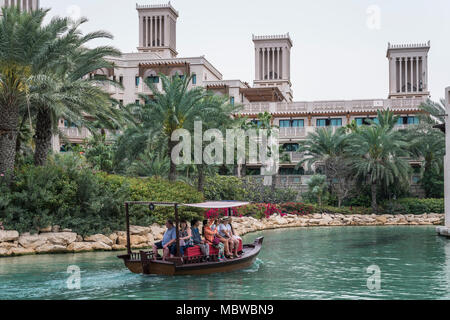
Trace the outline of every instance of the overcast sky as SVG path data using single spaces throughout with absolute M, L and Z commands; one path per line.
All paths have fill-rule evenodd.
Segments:
M 388 62 L 386 58 L 387 43 L 416 43 L 431 40 L 431 49 L 429 55 L 429 86 L 433 99 L 437 100 L 444 96 L 444 88 L 450 85 L 450 0 L 444 0 L 307 0 L 171 0 L 172 5 L 180 12 L 177 28 L 177 49 L 180 57 L 205 56 L 223 75 L 225 79 L 238 79 L 252 83 L 254 78 L 254 54 L 252 34 L 261 35 L 290 33 L 294 43 L 291 60 L 291 74 L 295 101 L 355 99 L 388 98 Z M 89 31 L 101 29 L 111 32 L 115 38 L 107 42 L 124 52 L 135 52 L 138 44 L 138 24 L 136 4 L 154 4 L 167 3 L 160 0 L 41 0 L 41 7 L 51 8 L 50 16 L 57 15 L 85 16 L 90 20 L 82 30 Z

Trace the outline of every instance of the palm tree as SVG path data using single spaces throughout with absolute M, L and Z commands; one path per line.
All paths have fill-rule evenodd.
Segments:
M 313 133 L 309 133 L 305 141 L 300 144 L 299 152 L 304 154 L 304 159 L 297 164 L 296 169 L 297 169 L 306 164 L 309 170 L 311 170 L 313 165 L 323 164 L 325 169 L 324 174 L 329 178 L 329 164 L 335 161 L 336 158 L 343 158 L 348 144 L 348 137 L 342 129 L 335 130 L 334 128 L 329 127 L 327 128 L 320 128 Z
M 221 131 L 222 137 L 226 137 L 226 130 L 231 128 L 238 122 L 231 116 L 236 113 L 241 109 L 241 105 L 234 105 L 230 104 L 229 97 L 216 95 L 211 92 L 200 101 L 198 108 L 201 110 L 209 110 L 209 111 L 201 114 L 198 120 L 202 120 L 202 129 L 205 131 L 211 129 L 217 129 Z M 196 165 L 198 176 L 197 187 L 198 191 L 203 192 L 205 176 L 208 171 L 211 174 L 215 174 L 215 168 L 206 168 L 206 164 L 203 160 L 202 163 Z M 189 123 L 186 127 L 190 132 L 194 131 L 193 123 Z M 203 142 L 202 150 L 205 145 Z
M 116 127 L 121 118 L 120 111 L 111 105 L 117 105 L 101 87 L 102 83 L 110 81 L 102 77 L 95 77 L 91 80 L 87 75 L 99 69 L 114 67 L 111 63 L 105 60 L 105 56 L 117 56 L 121 53 L 113 48 L 106 46 L 89 49 L 84 46 L 88 41 L 105 38 L 112 39 L 112 35 L 103 31 L 93 32 L 83 36 L 79 30 L 80 26 L 88 20 L 82 19 L 72 23 L 69 31 L 57 40 L 64 45 L 64 50 L 58 58 L 58 64 L 49 66 L 44 63 L 37 65 L 33 68 L 33 75 L 30 79 L 30 101 L 36 111 L 36 132 L 34 137 L 36 146 L 34 157 L 35 165 L 44 165 L 51 147 L 51 137 L 57 126 L 57 122 L 61 117 L 80 126 L 85 126 L 94 131 L 93 124 L 86 115 L 96 119 L 109 128 Z
M 374 123 L 361 129 L 359 132 L 351 135 L 348 148 L 349 152 L 352 156 L 352 166 L 355 170 L 357 176 L 370 183 L 371 188 L 372 208 L 374 212 L 378 212 L 377 195 L 377 188 L 382 184 L 387 187 L 394 183 L 397 180 L 403 182 L 408 181 L 410 168 L 409 164 L 403 157 L 408 156 L 407 144 L 402 136 L 395 130 L 392 124 L 396 122 L 396 119 L 389 110 L 382 112 L 378 111 L 379 124 Z
M 197 87 L 190 89 L 189 84 L 192 77 L 184 76 L 175 76 L 171 79 L 164 75 L 160 74 L 160 78 L 162 82 L 162 92 L 157 88 L 153 82 L 148 79 L 144 80 L 145 84 L 150 88 L 153 94 L 152 98 L 143 94 L 140 95 L 140 99 L 145 101 L 144 105 L 138 104 L 132 104 L 126 107 L 135 124 L 125 132 L 123 137 L 119 140 L 119 147 L 118 152 L 121 157 L 135 158 L 141 153 L 145 151 L 155 140 L 159 141 L 167 146 L 167 156 L 171 160 L 172 151 L 177 143 L 171 140 L 172 135 L 176 130 L 189 128 L 193 126 L 194 121 L 214 116 L 215 109 L 208 105 L 202 105 L 202 101 L 211 94 L 206 92 L 204 88 Z M 170 161 L 169 176 L 169 181 L 175 181 L 177 176 L 177 169 L 173 161 Z M 125 148 L 132 148 L 134 152 L 125 152 Z
M 1 116 L 0 121 L 0 174 L 10 173 L 14 170 L 17 135 L 17 128 L 19 124 L 19 110 L 21 106 L 27 105 L 28 81 L 35 65 L 41 64 L 46 60 L 48 64 L 56 60 L 59 55 L 62 44 L 57 41 L 59 36 L 67 30 L 67 19 L 53 18 L 48 25 L 43 26 L 43 21 L 48 10 L 36 10 L 30 13 L 20 12 L 17 7 L 2 9 L 3 16 L 0 20 L 0 112 Z

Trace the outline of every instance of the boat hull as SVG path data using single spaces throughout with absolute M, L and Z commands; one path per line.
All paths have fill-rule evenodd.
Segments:
M 119 256 L 119 258 L 123 259 L 126 267 L 132 272 L 138 274 L 175 276 L 188 275 L 203 275 L 236 271 L 250 267 L 255 261 L 262 247 L 263 238 L 261 237 L 256 240 L 254 244 L 250 245 L 244 245 L 243 252 L 240 258 L 233 259 L 220 262 L 209 262 L 186 264 L 177 264 L 173 262 L 147 260 L 147 261 L 132 259 L 130 255 Z

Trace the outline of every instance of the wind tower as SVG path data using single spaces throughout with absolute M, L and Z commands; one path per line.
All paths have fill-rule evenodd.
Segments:
M 0 5 L 2 8 L 11 7 L 17 7 L 21 10 L 29 12 L 33 10 L 39 9 L 40 5 L 39 0 L 0 0 Z M 2 13 L 0 10 L 0 15 L 1 17 Z
M 416 44 L 407 44 L 395 45 L 388 43 L 387 57 L 389 61 L 389 99 L 397 98 L 427 97 L 430 95 L 428 83 L 428 53 L 430 49 L 430 40 L 426 43 Z
M 172 6 L 170 2 L 168 4 L 156 5 L 136 5 L 139 18 L 139 47 L 137 48 L 139 52 L 153 52 L 159 54 L 163 58 L 175 58 L 178 54 L 176 50 L 176 25 L 179 14 Z
M 255 88 L 276 87 L 282 92 L 286 101 L 290 102 L 293 98 L 292 86 L 290 78 L 290 66 L 291 50 L 293 43 L 290 37 L 289 32 L 285 35 L 253 36 L 253 40 L 255 48 L 255 75 L 254 86 Z

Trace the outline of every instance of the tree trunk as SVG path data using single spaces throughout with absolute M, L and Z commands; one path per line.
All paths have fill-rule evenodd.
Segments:
M 48 154 L 51 149 L 52 130 L 52 126 L 51 115 L 50 110 L 46 108 L 39 108 L 37 115 L 36 130 L 34 138 L 36 147 L 34 155 L 34 162 L 35 166 L 44 166 L 46 163 Z
M 371 204 L 373 212 L 376 213 L 378 213 L 377 198 L 377 183 L 372 183 L 371 188 L 372 204 Z
M 197 165 L 198 169 L 198 190 L 199 192 L 203 192 L 204 186 L 204 182 L 205 178 L 204 173 L 204 163 Z
M 176 181 L 176 176 L 177 174 L 176 169 L 176 165 L 172 160 L 172 150 L 175 146 L 175 142 L 173 142 L 171 141 L 171 137 L 169 137 L 168 144 L 168 155 L 170 163 L 169 176 L 169 181 L 174 182 Z
M 19 111 L 16 107 L 9 105 L 0 105 L 0 170 L 0 174 L 3 175 L 12 174 L 14 169 L 16 152 L 16 145 L 18 134 L 17 128 L 19 120 Z

